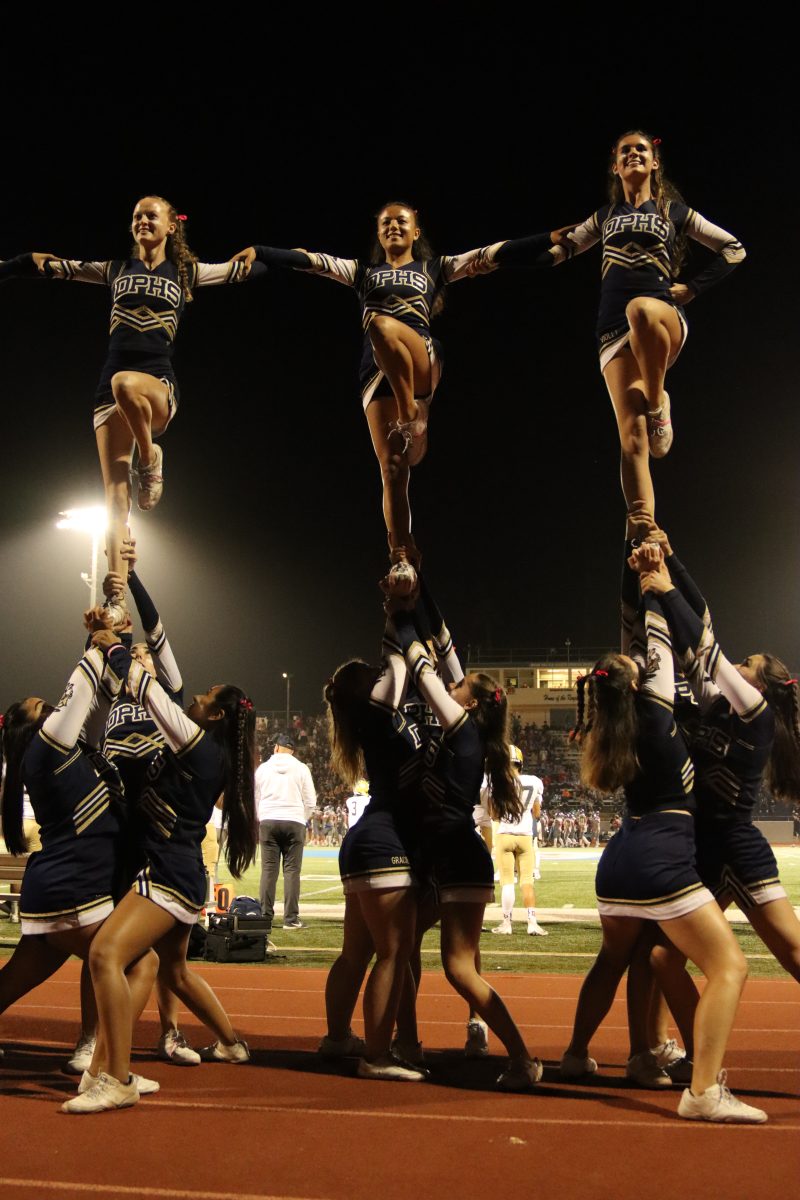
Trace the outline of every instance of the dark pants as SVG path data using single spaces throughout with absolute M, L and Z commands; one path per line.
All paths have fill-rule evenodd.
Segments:
M 274 918 L 274 906 L 276 887 L 282 857 L 284 874 L 284 924 L 296 922 L 299 918 L 300 875 L 307 827 L 299 822 L 262 820 L 259 826 L 262 868 L 260 886 L 260 898 L 263 914 L 272 922 Z

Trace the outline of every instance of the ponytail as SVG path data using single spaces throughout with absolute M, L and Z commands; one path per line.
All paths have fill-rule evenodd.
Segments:
M 490 676 L 480 673 L 470 676 L 470 685 L 473 697 L 477 703 L 475 708 L 470 710 L 470 715 L 478 727 L 484 748 L 486 774 L 488 778 L 491 815 L 496 820 L 518 821 L 522 814 L 522 799 L 518 778 L 513 770 L 509 747 L 510 738 L 507 694 Z
M 617 654 L 607 654 L 597 663 L 592 672 L 578 681 L 578 706 L 576 726 L 571 735 L 581 743 L 581 781 L 585 786 L 609 793 L 632 781 L 639 767 L 635 746 L 638 724 L 630 670 Z
M 21 701 L 10 706 L 0 720 L 0 752 L 5 770 L 0 805 L 0 817 L 3 837 L 8 851 L 14 855 L 24 855 L 28 849 L 28 844 L 24 834 L 23 817 L 23 779 L 22 768 L 25 752 L 41 722 L 31 721 Z
M 225 760 L 225 782 L 222 807 L 223 821 L 227 828 L 226 854 L 232 875 L 237 879 L 254 860 L 257 846 L 257 839 L 254 782 L 255 760 L 255 711 L 252 702 L 241 689 L 232 685 L 225 685 L 216 693 L 215 703 L 224 713 L 223 720 L 214 723 L 206 732 L 212 732 L 221 746 Z
M 795 801 L 800 800 L 800 699 L 797 680 L 789 677 L 789 671 L 781 661 L 774 656 L 765 654 L 757 672 L 765 697 L 775 717 L 775 736 L 766 773 L 766 785 L 775 796 Z

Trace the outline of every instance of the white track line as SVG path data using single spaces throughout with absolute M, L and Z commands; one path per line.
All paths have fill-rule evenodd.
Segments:
M 545 1125 L 564 1126 L 623 1127 L 629 1129 L 672 1129 L 697 1127 L 697 1122 L 683 1121 L 676 1117 L 652 1121 L 585 1119 L 557 1118 L 510 1116 L 498 1116 L 455 1114 L 437 1114 L 401 1111 L 354 1110 L 341 1108 L 333 1109 L 287 1106 L 225 1103 L 225 1111 L 232 1111 L 268 1113 L 294 1118 L 298 1115 L 333 1117 L 441 1122 L 493 1124 L 508 1126 L 511 1119 L 515 1128 L 523 1124 L 538 1127 Z M 146 1110 L 157 1108 L 221 1111 L 218 1102 L 160 1101 L 148 1099 Z M 800 1131 L 800 1123 L 773 1125 L 768 1124 L 760 1126 L 736 1125 L 740 1131 L 748 1128 L 781 1133 Z M 710 1123 L 702 1123 L 706 1130 Z
M 0 1185 L 17 1188 L 33 1188 L 38 1190 L 77 1191 L 95 1194 L 101 1193 L 107 1196 L 162 1197 L 177 1200 L 312 1200 L 308 1197 L 291 1197 L 260 1193 L 228 1192 L 224 1193 L 198 1190 L 181 1190 L 140 1186 L 135 1187 L 122 1185 L 117 1183 L 107 1184 L 8 1178 L 0 1178 Z

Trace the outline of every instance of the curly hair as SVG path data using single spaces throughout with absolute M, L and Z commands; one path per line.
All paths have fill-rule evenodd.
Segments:
M 182 291 L 186 302 L 191 302 L 193 298 L 191 287 L 192 274 L 190 270 L 191 266 L 199 260 L 190 248 L 186 239 L 185 228 L 186 217 L 180 217 L 174 206 L 162 196 L 152 193 L 140 199 L 150 198 L 158 201 L 167 209 L 169 221 L 175 225 L 175 232 L 167 235 L 165 254 L 167 259 L 173 263 L 178 271 Z M 131 257 L 138 258 L 140 253 L 138 244 L 134 242 Z
M 376 231 L 373 237 L 369 260 L 371 264 L 377 266 L 386 262 L 386 255 L 377 235 L 377 222 L 383 212 L 390 207 L 401 207 L 412 213 L 419 229 L 419 237 L 415 239 L 412 245 L 412 254 L 415 261 L 426 261 L 434 257 L 434 252 L 421 224 L 418 210 L 411 204 L 403 200 L 392 199 L 381 205 L 375 214 Z M 443 310 L 445 303 L 445 286 L 441 285 L 436 293 L 431 309 L 431 317 L 438 316 Z

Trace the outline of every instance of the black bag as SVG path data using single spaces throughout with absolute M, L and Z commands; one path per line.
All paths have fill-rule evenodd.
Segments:
M 208 930 L 205 947 L 205 961 L 224 963 L 231 962 L 264 962 L 267 958 L 267 932 L 244 933 L 214 928 Z
M 263 933 L 270 934 L 271 924 L 268 918 L 259 915 L 251 916 L 230 912 L 228 913 L 210 913 L 208 918 L 209 924 L 209 931 L 253 934 L 254 933 Z

